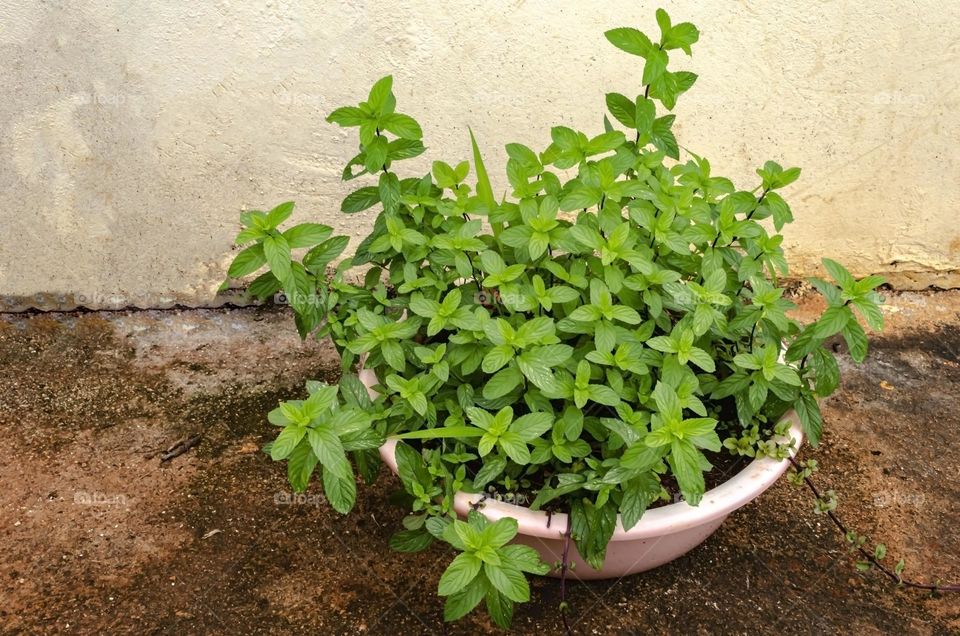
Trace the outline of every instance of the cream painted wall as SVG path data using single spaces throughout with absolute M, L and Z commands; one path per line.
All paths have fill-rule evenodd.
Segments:
M 0 9 L 0 191 L 0 303 L 105 306 L 209 303 L 225 271 L 239 210 L 295 199 L 301 214 L 356 237 L 365 233 L 374 214 L 339 215 L 339 201 L 350 188 L 338 181 L 341 165 L 357 150 L 354 137 L 322 120 L 335 106 L 359 102 L 374 79 L 393 72 L 400 107 L 423 122 L 428 152 L 408 167 L 423 172 L 433 159 L 459 160 L 468 157 L 467 125 L 474 127 L 493 173 L 502 173 L 505 142 L 516 140 L 543 149 L 555 123 L 599 132 L 605 91 L 637 92 L 641 60 L 616 51 L 601 35 L 609 27 L 627 25 L 654 30 L 653 3 L 525 0 L 462 3 L 408 0 L 154 2 L 77 0 L 68 2 L 4 2 Z M 960 153 L 955 149 L 960 133 L 960 3 L 925 0 L 734 2 L 691 2 L 665 2 L 676 21 L 692 20 L 703 32 L 691 60 L 678 60 L 702 77 L 677 108 L 680 143 L 711 159 L 715 170 L 753 188 L 753 169 L 769 158 L 804 168 L 803 178 L 786 193 L 798 220 L 788 231 L 786 247 L 796 274 L 812 274 L 821 255 L 833 255 L 859 272 L 893 273 L 899 286 L 960 285 Z

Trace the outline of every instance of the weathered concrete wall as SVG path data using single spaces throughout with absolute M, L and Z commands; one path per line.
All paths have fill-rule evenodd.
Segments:
M 375 79 L 392 72 L 400 107 L 423 122 L 428 152 L 409 168 L 424 171 L 430 160 L 468 158 L 467 124 L 477 132 L 493 172 L 502 172 L 504 143 L 515 140 L 543 149 L 555 123 L 599 131 L 605 91 L 636 92 L 640 60 L 616 50 L 602 38 L 604 29 L 628 24 L 654 31 L 653 6 L 646 3 L 527 0 L 444 4 L 425 0 L 367 2 L 359 0 L 188 3 L 79 0 L 71 3 L 25 2 L 0 5 L 0 190 L 0 295 L 7 298 L 45 293 L 90 305 L 208 303 L 223 277 L 239 210 L 296 199 L 300 213 L 355 236 L 363 235 L 373 215 L 340 216 L 339 199 L 350 189 L 338 181 L 341 165 L 357 150 L 354 137 L 322 120 L 336 106 L 358 102 Z M 787 247 L 797 275 L 814 271 L 821 255 L 832 255 L 859 272 L 894 273 L 900 286 L 960 285 L 960 156 L 954 147 L 960 136 L 960 3 L 883 0 L 868 2 L 707 3 L 690 1 L 665 3 L 676 21 L 693 20 L 703 33 L 687 66 L 702 77 L 677 108 L 680 144 L 710 158 L 716 170 L 752 188 L 754 168 L 769 158 L 805 168 L 802 179 L 787 194 L 798 220 L 788 231 Z

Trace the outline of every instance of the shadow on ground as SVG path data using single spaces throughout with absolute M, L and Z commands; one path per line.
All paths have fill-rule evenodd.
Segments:
M 283 471 L 257 450 L 273 433 L 263 415 L 280 399 L 300 395 L 304 379 L 337 377 L 337 358 L 326 344 L 299 342 L 288 315 L 263 309 L 10 316 L 0 319 L 0 431 L 6 443 L 0 478 L 0 633 L 269 634 L 444 633 L 434 589 L 450 554 L 438 546 L 420 555 L 391 554 L 386 543 L 404 513 L 387 502 L 395 481 L 384 472 L 376 485 L 362 488 L 356 511 L 344 519 L 324 505 L 316 490 L 291 503 Z M 732 517 L 706 544 L 675 562 L 648 573 L 616 581 L 572 585 L 568 597 L 577 634 L 763 634 L 886 633 L 943 634 L 960 632 L 960 601 L 892 588 L 874 574 L 856 574 L 841 538 L 823 518 L 813 515 L 807 493 L 784 482 Z M 896 295 L 887 310 L 892 327 L 873 343 L 869 362 L 857 369 L 844 357 L 843 389 L 824 406 L 828 433 L 815 455 L 823 468 L 817 480 L 839 492 L 842 517 L 908 561 L 907 575 L 960 578 L 960 415 L 960 293 Z M 560 633 L 558 582 L 540 578 L 533 583 L 533 601 L 517 610 L 514 633 Z M 198 447 L 162 466 L 156 453 L 194 432 L 204 436 Z M 494 633 L 492 625 L 480 614 L 449 628 L 451 634 Z

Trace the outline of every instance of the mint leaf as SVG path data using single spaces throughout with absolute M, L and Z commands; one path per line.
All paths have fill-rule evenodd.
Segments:
M 651 52 L 654 47 L 649 38 L 637 29 L 628 27 L 623 27 L 606 31 L 604 35 L 608 40 L 612 44 L 619 49 L 637 56 L 645 57 Z
M 464 589 L 476 576 L 479 572 L 483 563 L 473 553 L 462 553 L 457 555 L 441 576 L 438 586 L 438 595 L 443 596 L 448 596 Z

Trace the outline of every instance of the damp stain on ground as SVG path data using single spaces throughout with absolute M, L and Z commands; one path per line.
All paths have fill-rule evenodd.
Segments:
M 441 605 L 433 591 L 451 553 L 439 545 L 417 555 L 391 553 L 386 543 L 405 512 L 389 502 L 396 481 L 385 470 L 374 485 L 361 485 L 356 511 L 344 518 L 326 506 L 317 487 L 294 499 L 288 490 L 283 469 L 258 450 L 275 432 L 264 416 L 279 400 L 301 396 L 305 379 L 335 379 L 339 364 L 329 344 L 298 340 L 289 314 L 261 309 L 8 316 L 0 317 L 0 426 L 7 442 L 0 472 L 0 633 L 273 634 L 442 634 Z M 784 481 L 729 519 L 708 542 L 670 565 L 622 580 L 570 585 L 567 596 L 574 633 L 582 634 L 960 633 L 960 601 L 891 587 L 874 573 L 858 574 L 841 538 L 826 519 L 813 515 L 810 495 Z M 906 557 L 906 576 L 960 579 L 960 398 L 960 293 L 892 295 L 888 302 L 889 331 L 871 341 L 871 357 L 858 368 L 840 350 L 844 374 L 842 389 L 823 406 L 827 432 L 819 449 L 802 451 L 820 462 L 819 484 L 837 491 L 841 516 L 859 531 L 887 544 L 891 558 Z M 535 579 L 532 602 L 517 609 L 513 633 L 561 633 L 558 581 Z M 163 464 L 155 453 L 193 432 L 202 434 L 201 445 Z M 481 613 L 449 628 L 455 634 L 497 633 Z

